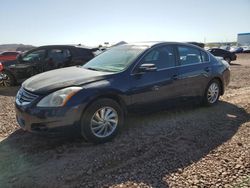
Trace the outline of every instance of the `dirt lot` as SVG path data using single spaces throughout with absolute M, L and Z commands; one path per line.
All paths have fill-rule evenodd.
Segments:
M 237 61 L 231 66 L 232 76 L 230 85 L 218 105 L 209 108 L 191 105 L 184 108 L 178 108 L 173 111 L 165 111 L 144 115 L 134 115 L 129 117 L 126 126 L 114 141 L 101 145 L 93 145 L 85 142 L 80 138 L 61 137 L 51 138 L 34 135 L 20 130 L 16 123 L 14 109 L 14 96 L 18 88 L 0 89 L 0 187 L 88 187 L 250 187 L 250 58 L 250 54 L 240 54 Z

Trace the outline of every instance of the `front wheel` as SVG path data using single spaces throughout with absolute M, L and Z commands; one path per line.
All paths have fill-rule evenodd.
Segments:
M 221 90 L 220 82 L 219 81 L 215 79 L 215 80 L 210 81 L 206 89 L 204 96 L 204 103 L 209 106 L 210 106 L 218 102 L 220 96 Z
M 10 73 L 6 71 L 2 71 L 4 72 L 0 73 L 1 75 L 0 74 L 1 78 L 0 85 L 4 86 L 5 87 L 14 86 L 16 82 L 15 83 L 15 79 L 14 76 Z
M 111 140 L 116 136 L 123 124 L 124 120 L 124 114 L 122 109 L 118 103 L 113 100 L 109 99 L 98 99 L 98 100 L 92 103 L 86 110 L 83 115 L 81 122 L 81 133 L 84 138 L 88 141 L 95 143 L 103 143 Z

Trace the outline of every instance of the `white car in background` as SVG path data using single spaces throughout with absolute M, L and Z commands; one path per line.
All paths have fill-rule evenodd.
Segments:
M 243 48 L 243 52 L 246 53 L 250 53 L 250 46 L 240 46 Z
M 229 51 L 230 50 L 230 46 L 220 46 L 220 50 L 221 49 Z
M 243 48 L 238 46 L 231 46 L 229 51 L 235 53 L 242 53 L 243 52 Z

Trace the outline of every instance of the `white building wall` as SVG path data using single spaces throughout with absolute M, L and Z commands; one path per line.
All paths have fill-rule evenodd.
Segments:
M 250 45 L 250 33 L 239 33 L 237 38 L 237 42 L 239 46 Z

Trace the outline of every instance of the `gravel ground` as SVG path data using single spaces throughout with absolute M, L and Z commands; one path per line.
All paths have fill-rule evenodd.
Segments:
M 190 105 L 170 111 L 164 111 L 143 115 L 129 115 L 126 125 L 116 139 L 106 144 L 96 145 L 84 142 L 81 138 L 63 137 L 57 137 L 51 138 L 34 135 L 20 130 L 16 124 L 14 108 L 14 96 L 18 88 L 0 88 L 0 187 L 118 187 L 221 187 L 250 187 L 250 58 L 250 54 L 240 54 L 237 61 L 231 66 L 232 72 L 232 78 L 228 89 L 217 106 L 207 108 L 195 105 Z

